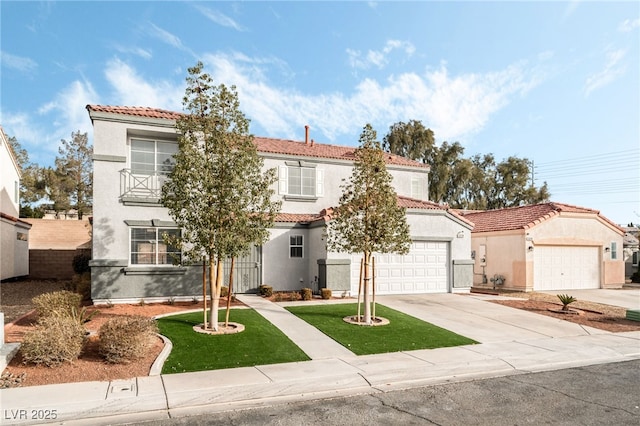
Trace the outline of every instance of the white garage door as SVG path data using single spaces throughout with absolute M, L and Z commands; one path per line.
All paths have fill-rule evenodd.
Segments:
M 408 255 L 375 254 L 376 276 L 376 294 L 444 293 L 448 291 L 448 242 L 413 241 Z M 351 279 L 352 295 L 358 295 L 359 268 L 362 255 L 352 255 Z
M 598 247 L 574 246 L 536 246 L 534 257 L 534 290 L 560 290 L 583 289 L 594 289 L 600 287 L 600 270 L 599 251 Z

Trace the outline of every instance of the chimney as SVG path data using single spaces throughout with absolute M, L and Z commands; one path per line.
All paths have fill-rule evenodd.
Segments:
M 305 125 L 305 144 L 309 145 L 309 125 Z
M 313 148 L 314 144 L 314 139 L 311 139 L 311 145 Z

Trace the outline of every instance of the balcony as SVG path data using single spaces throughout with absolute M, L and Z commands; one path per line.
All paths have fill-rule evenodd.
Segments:
M 168 178 L 166 172 L 133 173 L 130 169 L 124 169 L 120 171 L 120 198 L 123 204 L 128 205 L 138 205 L 159 204 L 161 195 L 161 189 L 164 183 Z

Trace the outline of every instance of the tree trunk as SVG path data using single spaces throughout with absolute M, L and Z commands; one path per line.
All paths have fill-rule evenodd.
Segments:
M 220 262 L 216 259 L 214 262 L 214 256 L 210 256 L 209 276 L 210 296 L 211 300 L 210 309 L 210 316 L 209 320 L 210 324 L 210 329 L 217 331 L 218 323 L 217 319 L 218 317 L 217 306 L 215 302 L 216 286 L 216 280 L 217 264 Z M 215 262 L 215 270 L 214 268 L 214 264 Z
M 358 287 L 357 311 L 357 323 L 361 322 L 361 299 L 363 283 L 363 274 L 364 258 L 362 258 L 360 264 Z
M 232 257 L 231 261 L 230 270 L 230 274 L 228 290 L 227 299 L 226 310 L 225 323 L 225 327 L 228 327 L 230 312 L 231 306 L 231 302 L 233 286 L 233 278 L 235 262 L 235 257 Z
M 207 309 L 207 265 L 206 257 L 203 256 L 202 263 L 203 261 L 202 270 L 202 279 L 203 301 L 203 327 L 205 330 L 208 328 Z
M 212 325 L 212 330 L 219 331 L 219 324 L 218 319 L 220 294 L 223 281 L 224 264 L 221 259 L 217 259 L 215 283 L 212 282 L 213 287 L 212 290 L 212 296 L 213 300 L 212 303 L 211 316 L 210 321 Z
M 369 295 L 370 289 L 370 269 L 369 264 L 371 256 L 369 252 L 365 252 L 364 255 L 364 323 L 368 325 L 372 325 L 371 310 L 370 299 Z

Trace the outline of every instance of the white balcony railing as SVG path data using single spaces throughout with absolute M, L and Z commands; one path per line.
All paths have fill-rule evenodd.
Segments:
M 144 174 L 138 173 L 134 173 L 129 169 L 124 169 L 120 171 L 120 198 L 124 201 L 159 202 L 161 195 L 161 187 L 168 178 L 166 173 L 162 172 L 156 172 Z

